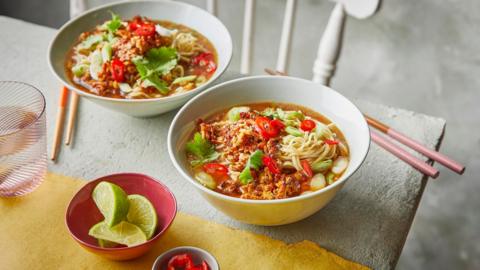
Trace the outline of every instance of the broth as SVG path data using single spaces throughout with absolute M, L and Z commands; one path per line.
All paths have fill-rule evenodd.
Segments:
M 299 105 L 266 102 L 241 105 L 220 111 L 200 120 L 191 140 L 186 147 L 187 159 L 191 164 L 191 172 L 200 183 L 225 195 L 248 199 L 282 199 L 310 193 L 332 184 L 339 179 L 348 166 L 349 150 L 345 138 L 337 126 L 326 117 L 319 113 Z M 200 158 L 192 147 L 196 144 L 200 145 L 201 139 L 212 148 L 210 156 Z

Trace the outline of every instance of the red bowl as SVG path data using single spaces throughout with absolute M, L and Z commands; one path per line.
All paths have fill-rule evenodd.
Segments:
M 66 225 L 72 237 L 85 249 L 93 253 L 112 260 L 127 260 L 139 257 L 152 248 L 154 244 L 167 229 L 171 224 L 176 214 L 177 207 L 175 198 L 172 192 L 164 185 L 158 181 L 146 175 L 134 173 L 121 173 L 102 177 L 88 183 L 79 190 L 69 203 L 66 214 Z M 157 230 L 151 239 L 142 244 L 130 247 L 101 248 L 96 239 L 88 235 L 89 229 L 95 224 L 103 220 L 103 217 L 94 202 L 91 195 L 94 188 L 100 181 L 107 181 L 115 184 L 124 189 L 127 194 L 139 194 L 144 196 L 150 200 L 157 212 L 158 222 Z

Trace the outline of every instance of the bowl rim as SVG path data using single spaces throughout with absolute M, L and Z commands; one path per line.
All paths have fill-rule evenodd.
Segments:
M 213 268 L 210 264 L 210 269 L 213 270 L 218 270 L 219 268 L 218 262 L 215 256 L 208 251 L 202 248 L 193 246 L 178 246 L 165 251 L 165 252 L 161 253 L 155 260 L 153 265 L 152 266 L 152 270 L 160 270 L 162 269 L 158 267 L 161 267 L 160 262 L 167 254 L 172 253 L 179 250 L 192 250 L 199 253 L 204 254 L 206 254 L 206 256 L 211 258 L 215 264 Z
M 81 95 L 101 100 L 122 103 L 144 103 L 162 101 L 175 101 L 202 91 L 221 76 L 226 70 L 231 62 L 233 54 L 233 42 L 230 33 L 222 21 L 215 16 L 205 10 L 193 5 L 178 1 L 160 0 L 124 0 L 98 6 L 85 12 L 74 18 L 68 21 L 59 29 L 54 37 L 51 41 L 48 47 L 47 62 L 50 70 L 58 80 L 72 90 Z M 123 99 L 99 96 L 80 89 L 68 80 L 64 80 L 56 71 L 53 65 L 52 57 L 53 55 L 54 45 L 59 38 L 60 33 L 61 33 L 73 23 L 87 15 L 98 12 L 100 9 L 128 4 L 134 4 L 136 3 L 153 3 L 161 5 L 174 5 L 191 8 L 199 12 L 207 14 L 217 21 L 223 30 L 227 33 L 228 39 L 223 39 L 227 44 L 228 50 L 226 53 L 226 60 L 225 65 L 222 69 L 218 69 L 210 79 L 203 84 L 194 89 L 181 94 L 157 98 L 141 99 Z M 217 47 L 213 44 L 216 51 L 218 56 Z M 197 30 L 189 26 L 187 26 L 195 30 Z
M 75 240 L 81 244 L 93 249 L 103 251 L 116 251 L 127 250 L 147 245 L 157 240 L 160 236 L 166 232 L 173 222 L 176 217 L 178 208 L 176 199 L 172 191 L 164 184 L 155 178 L 141 173 L 136 173 L 127 172 L 123 173 L 118 173 L 102 176 L 93 180 L 89 181 L 78 190 L 72 198 L 69 203 L 65 213 L 65 224 L 70 234 Z M 88 186 L 93 185 L 110 177 L 121 176 L 136 176 L 142 177 L 159 185 L 166 191 L 169 193 L 173 201 L 174 206 L 172 218 L 168 222 L 166 226 L 153 237 L 145 242 L 134 246 L 106 248 L 90 244 L 76 236 L 72 231 L 69 225 L 69 221 L 68 214 L 72 206 L 72 202 L 75 200 L 79 193 L 88 187 Z M 157 216 L 159 211 L 155 208 Z
M 357 166 L 347 175 L 343 174 L 341 181 L 336 181 L 332 184 L 326 187 L 305 195 L 287 198 L 270 200 L 262 200 L 244 199 L 225 195 L 207 188 L 199 183 L 183 169 L 183 166 L 175 158 L 173 140 L 173 128 L 180 116 L 186 112 L 191 104 L 195 102 L 203 96 L 222 88 L 238 82 L 254 80 L 290 80 L 304 83 L 317 84 L 313 82 L 305 79 L 295 77 L 285 76 L 258 75 L 256 76 L 248 76 L 227 81 L 214 86 L 206 90 L 189 100 L 178 112 L 173 119 L 168 132 L 167 140 L 168 152 L 171 160 L 177 170 L 185 178 L 190 182 L 198 189 L 219 199 L 232 201 L 247 204 L 281 204 L 304 200 L 310 198 L 315 197 L 345 183 L 361 166 L 365 160 L 370 149 L 371 141 L 369 130 L 366 120 L 363 118 L 362 124 L 366 127 L 367 133 L 365 134 L 367 141 L 366 150 L 362 154 L 363 156 Z M 335 92 L 342 97 L 361 115 L 363 115 L 356 105 L 342 94 L 327 86 L 318 84 L 320 86 Z
M 23 132 L 39 122 L 38 121 L 42 118 L 45 113 L 46 109 L 46 101 L 45 96 L 41 91 L 40 89 L 28 83 L 12 80 L 0 80 L 0 87 L 4 84 L 14 84 L 26 86 L 30 90 L 34 90 L 39 96 L 42 103 L 42 107 L 35 119 L 27 125 L 21 128 L 8 133 L 0 134 L 0 137 L 4 137 L 7 138 L 10 136 L 15 136 L 15 134 Z

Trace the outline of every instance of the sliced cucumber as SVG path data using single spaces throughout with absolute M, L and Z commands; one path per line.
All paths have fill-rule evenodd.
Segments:
M 195 174 L 195 179 L 201 184 L 206 187 L 210 189 L 215 189 L 217 184 L 216 183 L 212 176 L 208 174 L 205 172 L 202 171 Z
M 128 83 L 119 83 L 119 87 L 122 92 L 125 93 L 129 93 L 133 91 L 133 90 Z
M 175 29 L 173 30 L 172 30 L 165 28 L 157 24 L 156 26 L 155 24 L 155 31 L 161 36 L 166 36 L 168 37 L 173 35 L 177 33 L 179 31 Z
M 75 77 L 80 77 L 84 75 L 88 68 L 88 65 L 83 64 L 79 64 L 72 67 L 72 72 Z
M 185 82 L 189 82 L 194 80 L 198 77 L 195 75 L 189 75 L 191 76 L 186 76 L 177 78 L 171 83 L 174 84 L 180 84 Z
M 288 111 L 290 112 L 286 112 L 285 117 L 286 119 L 291 120 L 297 119 L 302 120 L 306 117 L 301 112 L 297 111 Z
M 320 173 L 318 173 L 313 176 L 310 183 L 310 186 L 312 190 L 318 190 L 324 188 L 326 185 L 326 180 L 324 175 Z
M 105 43 L 103 47 L 102 48 L 102 52 L 101 50 L 103 62 L 106 62 L 111 60 L 112 54 L 112 47 L 110 43 Z
M 320 122 L 315 120 L 316 126 L 314 132 L 315 130 L 316 135 L 320 138 L 326 138 L 329 134 L 330 136 L 331 132 L 326 125 Z
M 250 107 L 243 106 L 241 107 L 234 107 L 229 110 L 227 114 L 227 119 L 234 122 L 239 120 L 240 118 L 240 113 L 242 112 L 246 112 L 250 111 Z
M 280 119 L 284 119 L 285 117 L 285 110 L 284 112 L 281 108 L 277 108 L 276 111 L 277 114 Z
M 89 70 L 90 72 L 90 76 L 93 78 L 91 79 L 97 80 L 99 79 L 98 75 L 102 70 L 103 60 L 101 52 L 99 50 L 95 50 L 90 56 L 90 66 Z
M 303 134 L 299 129 L 289 126 L 288 125 L 285 129 L 285 130 L 287 133 L 296 137 L 300 137 L 304 135 Z
M 333 164 L 332 160 L 328 159 L 330 160 L 325 160 L 313 163 L 311 166 L 312 170 L 316 173 L 323 172 L 331 168 Z
M 88 37 L 85 40 L 81 42 L 77 48 L 80 49 L 89 49 L 93 46 L 103 41 L 103 39 L 102 35 L 92 35 Z
M 335 174 L 331 172 L 329 172 L 326 177 L 326 178 L 328 185 L 330 185 L 334 183 L 335 181 Z
M 334 161 L 333 166 L 331 170 L 334 174 L 339 175 L 343 173 L 347 167 L 348 165 L 348 160 L 346 157 L 340 156 Z

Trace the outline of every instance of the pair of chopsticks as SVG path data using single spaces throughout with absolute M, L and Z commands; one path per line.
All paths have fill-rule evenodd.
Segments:
M 64 86 L 60 93 L 57 115 L 52 147 L 52 152 L 50 158 L 52 161 L 56 161 L 60 148 L 60 142 L 62 138 L 64 127 L 65 116 L 67 101 L 68 100 L 70 91 Z M 73 133 L 75 125 L 76 118 L 79 99 L 79 95 L 72 91 L 69 106 L 68 105 L 69 111 L 67 125 L 67 131 L 65 141 L 65 145 L 71 145 L 73 138 Z
M 364 114 L 364 116 L 369 126 L 374 128 L 382 133 L 429 158 L 441 164 L 451 170 L 459 174 L 463 174 L 466 167 L 443 154 L 439 152 L 432 150 L 413 139 L 397 131 L 385 124 L 369 116 Z M 417 170 L 430 177 L 437 178 L 440 172 L 435 168 L 412 155 L 396 144 L 392 142 L 374 130 L 370 129 L 371 140 L 378 145 L 413 167 Z M 276 71 L 266 68 L 265 72 L 271 75 L 275 75 L 286 76 L 286 74 L 282 72 Z
M 60 142 L 62 138 L 65 116 L 65 111 L 68 98 L 69 94 L 69 90 L 64 86 L 61 91 L 60 94 L 58 109 L 56 121 L 56 125 L 54 133 L 53 146 L 52 152 L 50 157 L 52 161 L 56 161 L 59 152 L 60 146 Z M 72 91 L 71 90 L 71 94 L 69 108 L 69 115 L 67 125 L 67 132 L 65 142 L 66 146 L 71 145 L 73 139 L 73 134 L 77 112 L 78 105 L 79 101 L 79 95 Z M 71 19 L 83 12 L 87 9 L 86 0 L 69 0 L 69 13 Z

